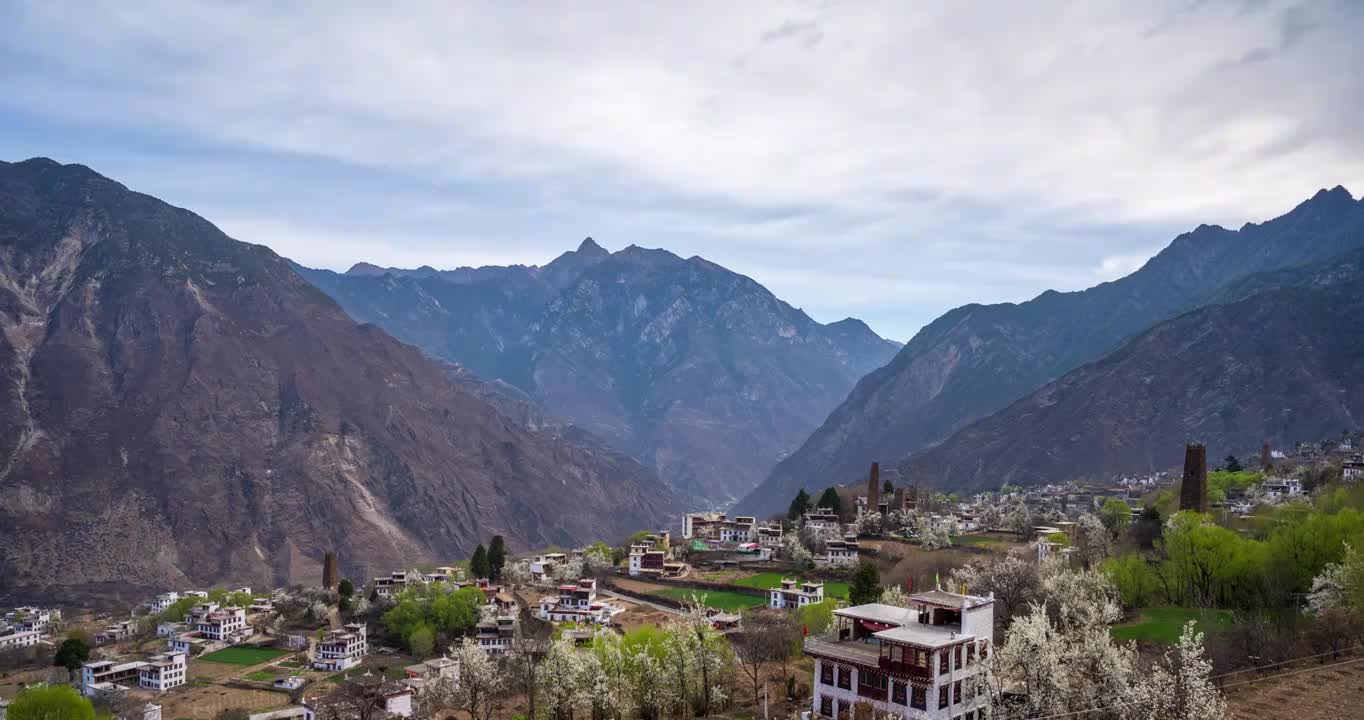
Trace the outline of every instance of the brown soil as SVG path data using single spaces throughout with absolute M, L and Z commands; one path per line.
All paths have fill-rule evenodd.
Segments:
M 1364 696 L 1364 658 L 1346 665 L 1303 668 L 1296 674 L 1256 682 L 1226 689 L 1232 717 L 1238 720 L 1315 720 L 1321 718 L 1364 719 L 1364 704 L 1359 699 Z

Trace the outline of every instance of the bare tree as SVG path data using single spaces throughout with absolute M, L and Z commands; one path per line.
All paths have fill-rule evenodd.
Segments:
M 385 716 L 385 694 L 383 690 L 384 680 L 381 676 L 372 676 L 368 674 L 347 678 L 336 693 L 318 700 L 317 716 L 325 720 L 382 720 Z
M 739 666 L 751 683 L 755 705 L 761 702 L 759 692 L 763 670 L 771 663 L 778 661 L 781 654 L 791 652 L 787 625 L 781 614 L 764 611 L 755 611 L 745 615 L 741 630 L 728 636 Z
M 517 622 L 513 639 L 505 660 L 505 668 L 510 683 L 525 695 L 527 700 L 527 718 L 536 718 L 537 684 L 538 669 L 549 649 L 553 628 L 550 624 L 532 617 L 528 610 L 523 609 Z

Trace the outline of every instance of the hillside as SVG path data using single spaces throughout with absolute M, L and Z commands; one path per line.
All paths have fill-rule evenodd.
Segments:
M 899 348 L 853 318 L 824 326 L 782 301 L 753 280 L 698 257 L 685 259 L 666 251 L 631 246 L 611 254 L 588 237 L 577 250 L 565 253 L 546 266 L 400 270 L 360 265 L 343 274 L 303 269 L 304 275 L 339 302 L 356 319 L 377 324 L 434 355 L 460 364 L 482 378 L 505 381 L 540 403 L 551 416 L 596 435 L 658 470 L 661 477 L 696 503 L 728 504 L 756 485 L 781 456 L 795 449 L 862 376 L 887 362 Z
M 783 508 L 800 487 L 816 488 L 857 479 L 871 460 L 895 461 L 945 438 L 974 419 L 986 417 L 1075 368 L 1098 359 L 1150 326 L 1212 301 L 1220 289 L 1256 273 L 1319 262 L 1364 244 L 1364 204 L 1339 187 L 1322 191 L 1278 219 L 1233 230 L 1205 224 L 1176 238 L 1169 246 L 1129 276 L 1082 291 L 1066 293 L 1049 291 L 1024 304 L 970 305 L 951 310 L 920 331 L 889 364 L 863 378 L 844 401 L 796 452 L 777 466 L 759 488 L 740 502 L 738 510 L 763 514 Z
M 206 221 L 77 166 L 38 159 L 0 165 L 0 525 L 0 594 L 73 597 L 115 585 L 132 591 L 232 581 L 270 585 L 318 578 L 323 551 L 337 549 L 345 572 L 357 578 L 423 561 L 460 559 L 495 532 L 516 547 L 575 544 L 618 537 L 665 522 L 678 503 L 652 472 L 619 453 L 573 443 L 555 431 L 536 431 L 500 412 L 413 347 L 399 343 L 375 326 L 359 325 L 269 249 L 230 239 Z
M 1000 412 L 965 427 L 943 443 L 911 455 L 899 468 L 909 480 L 958 491 L 993 489 L 1003 483 L 1030 484 L 1120 473 L 1162 470 L 1179 466 L 1185 441 L 1207 442 L 1210 458 L 1252 452 L 1265 438 L 1278 447 L 1356 427 L 1364 417 L 1364 266 L 1364 251 L 1357 251 L 1312 268 L 1253 276 L 1227 302 L 1208 306 L 1157 325 L 1104 359 L 1077 369 Z

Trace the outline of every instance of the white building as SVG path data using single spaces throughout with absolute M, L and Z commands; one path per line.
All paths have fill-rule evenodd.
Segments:
M 989 656 L 993 625 L 993 598 L 969 596 L 937 590 L 911 595 L 908 608 L 875 603 L 837 610 L 830 634 L 805 639 L 804 652 L 815 659 L 813 713 L 823 718 L 839 718 L 856 706 L 868 706 L 874 715 L 930 720 L 981 720 L 989 703 L 980 662 Z
M 409 578 L 408 573 L 404 571 L 393 571 L 386 577 L 373 578 L 372 587 L 377 596 L 386 598 L 398 595 L 411 584 L 422 581 L 418 578 Z
M 368 651 L 366 625 L 359 623 L 348 624 L 341 630 L 331 630 L 317 644 L 313 658 L 313 669 L 329 672 L 340 672 L 359 665 Z
M 169 608 L 181 599 L 181 595 L 174 591 L 158 594 L 150 603 L 150 612 L 153 614 L 158 614 L 163 612 Z
M 1261 483 L 1261 489 L 1266 499 L 1276 502 L 1303 496 L 1303 490 L 1300 479 L 1294 478 L 1271 478 Z
M 41 635 L 38 631 L 20 631 L 4 635 L 0 635 L 0 652 L 4 652 L 21 648 L 34 646 L 40 643 Z
M 725 543 L 741 543 L 753 541 L 756 524 L 756 518 L 752 516 L 737 516 L 731 520 L 722 512 L 703 512 L 684 514 L 682 538 L 689 539 L 693 537 Z
M 134 661 L 118 663 L 108 660 L 85 662 L 82 666 L 81 693 L 89 697 L 97 697 L 126 690 L 129 685 L 139 684 L 140 671 L 148 663 L 141 661 Z
M 187 623 L 198 635 L 208 641 L 235 644 L 243 641 L 254 635 L 254 629 L 246 624 L 246 610 L 238 607 L 220 607 L 215 603 L 202 603 L 191 609 Z
M 486 653 L 494 656 L 506 654 L 510 650 L 512 642 L 515 636 L 516 618 L 511 616 L 501 616 L 489 621 L 480 622 L 476 627 L 474 638 L 480 649 Z
M 61 610 L 39 608 L 30 606 L 16 608 L 5 615 L 5 621 L 14 626 L 17 631 L 35 631 L 41 633 L 48 632 L 61 622 Z
M 841 530 L 841 523 L 838 515 L 828 508 L 820 508 L 807 512 L 803 517 L 803 523 L 805 527 L 821 532 L 837 532 Z
M 1364 479 L 1364 455 L 1358 454 L 1354 454 L 1351 459 L 1342 463 L 1342 479 L 1351 482 L 1355 482 Z
M 413 690 L 403 682 L 393 681 L 377 683 L 366 692 L 373 692 L 372 697 L 367 699 L 363 704 L 373 707 L 373 711 L 365 713 L 366 720 L 385 720 L 396 717 L 411 717 L 413 710 L 412 704 Z M 361 720 L 360 714 L 356 712 L 354 699 L 347 697 L 343 697 L 339 694 L 310 698 L 304 701 L 302 720 L 316 720 L 319 716 L 326 720 L 339 718 L 345 720 Z
M 531 559 L 527 564 L 531 582 L 537 584 L 552 582 L 552 575 L 554 567 L 563 565 L 566 561 L 566 556 L 562 553 L 547 553 Z
M 125 620 L 109 625 L 103 630 L 96 634 L 95 639 L 96 645 L 103 645 L 120 642 L 129 638 L 136 634 L 137 626 L 135 621 L 131 620 Z
M 571 622 L 587 624 L 606 624 L 622 609 L 597 598 L 596 580 L 592 578 L 582 578 L 575 584 L 565 584 L 559 586 L 557 595 L 543 597 L 539 602 L 538 617 L 553 622 Z
M 187 677 L 187 664 L 185 652 L 170 652 L 160 655 L 154 656 L 139 669 L 139 687 L 158 692 L 163 692 L 171 688 L 185 684 Z
M 815 557 L 815 561 L 817 565 L 829 567 L 855 565 L 858 561 L 859 544 L 855 535 L 849 535 L 841 539 L 830 539 L 825 542 L 825 552 Z
M 783 529 L 780 523 L 767 523 L 757 526 L 755 533 L 756 537 L 756 541 L 761 547 L 775 548 L 781 546 L 783 537 Z
M 810 604 L 822 602 L 824 598 L 824 586 L 822 582 L 808 581 L 802 582 L 789 578 L 783 578 L 779 588 L 770 589 L 769 607 L 776 609 L 796 609 Z

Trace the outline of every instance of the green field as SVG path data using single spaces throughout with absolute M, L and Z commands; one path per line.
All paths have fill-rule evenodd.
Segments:
M 734 584 L 746 587 L 762 589 L 770 589 L 779 587 L 782 579 L 791 576 L 773 572 L 768 572 L 755 575 L 750 577 L 737 580 Z M 825 596 L 846 600 L 848 596 L 848 584 L 843 582 L 829 581 L 824 581 Z
M 988 545 L 997 544 L 1002 541 L 997 538 L 979 535 L 968 535 L 964 536 L 955 536 L 951 538 L 952 545 Z
M 766 605 L 766 598 L 721 591 L 703 591 L 686 588 L 663 588 L 652 593 L 659 596 L 680 601 L 690 601 L 693 595 L 703 599 L 704 604 L 709 607 L 726 611 L 736 611 Z
M 253 681 L 264 682 L 271 682 L 275 679 L 285 674 L 271 669 L 266 669 L 252 672 L 246 675 L 245 679 Z
M 228 664 L 247 666 L 263 663 L 290 654 L 290 651 L 267 648 L 243 647 L 230 647 L 200 656 L 198 660 Z
M 1191 620 L 1196 621 L 1198 630 L 1206 633 L 1231 621 L 1231 612 L 1224 610 L 1209 610 L 1194 608 L 1162 607 L 1164 608 L 1147 608 L 1140 611 L 1141 618 L 1138 622 L 1116 625 L 1111 630 L 1114 639 L 1120 641 L 1140 640 L 1168 644 L 1176 643 L 1181 635 L 1184 624 Z

